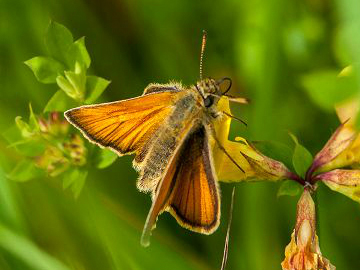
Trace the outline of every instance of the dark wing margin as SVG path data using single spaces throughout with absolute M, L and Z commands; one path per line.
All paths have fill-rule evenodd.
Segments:
M 217 229 L 220 219 L 220 196 L 209 146 L 208 135 L 204 126 L 201 125 L 191 132 L 178 149 L 170 161 L 166 171 L 155 192 L 153 203 L 147 218 L 142 237 L 141 244 L 147 246 L 149 243 L 151 232 L 155 225 L 158 215 L 165 211 L 169 211 L 176 219 L 181 226 L 193 231 L 205 234 L 211 234 Z
M 183 87 L 182 86 L 180 83 L 172 82 L 174 83 L 165 84 L 161 84 L 153 83 L 148 85 L 145 89 L 143 93 L 143 95 L 146 95 L 151 93 L 162 92 L 166 92 L 168 91 L 173 92 L 177 92 L 181 91 Z

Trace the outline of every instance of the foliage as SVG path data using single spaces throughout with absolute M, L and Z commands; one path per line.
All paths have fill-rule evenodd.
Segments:
M 71 129 L 69 124 L 58 112 L 63 112 L 75 105 L 94 102 L 102 93 L 110 82 L 100 77 L 85 75 L 92 62 L 85 46 L 85 38 L 83 37 L 73 42 L 73 37 L 70 31 L 64 26 L 58 23 L 51 21 L 46 32 L 45 41 L 49 56 L 38 56 L 24 62 L 30 67 L 38 81 L 45 84 L 56 84 L 60 89 L 53 95 L 45 106 L 44 113 L 49 115 L 48 119 L 35 115 L 30 104 L 30 114 L 28 124 L 19 116 L 15 119 L 17 130 L 12 128 L 4 134 L 8 141 L 23 157 L 8 175 L 9 179 L 22 182 L 45 175 L 52 177 L 61 177 L 64 189 L 71 187 L 74 196 L 78 197 L 85 183 L 89 168 L 92 164 L 87 158 L 89 145 L 77 134 Z M 95 161 L 95 167 L 102 169 L 108 167 L 115 161 L 116 155 L 108 150 L 100 150 L 99 158 Z

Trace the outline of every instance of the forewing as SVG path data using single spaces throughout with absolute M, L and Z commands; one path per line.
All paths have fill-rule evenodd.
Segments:
M 143 146 L 160 127 L 164 120 L 169 115 L 180 92 L 160 92 L 146 95 L 131 99 L 120 101 L 95 105 L 83 106 L 69 110 L 65 114 L 68 121 L 81 130 L 86 138 L 102 147 L 106 147 L 116 151 L 119 155 L 135 153 L 138 154 Z
M 184 141 L 170 161 L 165 174 L 163 178 L 157 187 L 152 206 L 145 225 L 142 238 L 142 244 L 148 245 L 151 230 L 155 225 L 158 215 L 167 210 L 174 216 L 180 225 L 190 230 L 206 234 L 210 234 L 215 231 L 219 224 L 220 216 L 220 199 L 217 183 L 213 169 L 211 154 L 209 148 L 207 134 L 205 128 L 201 126 L 191 133 Z

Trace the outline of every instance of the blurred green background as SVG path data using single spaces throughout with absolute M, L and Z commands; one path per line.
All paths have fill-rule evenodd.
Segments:
M 50 20 L 55 20 L 70 29 L 76 39 L 86 35 L 86 45 L 92 59 L 91 73 L 113 81 L 99 101 L 112 101 L 140 95 L 149 82 L 165 83 L 171 80 L 179 80 L 186 84 L 194 83 L 199 77 L 199 58 L 202 30 L 208 30 L 208 41 L 204 63 L 204 75 L 216 78 L 227 76 L 233 79 L 232 93 L 250 98 L 251 105 L 233 107 L 233 113 L 248 122 L 248 128 L 233 122 L 230 137 L 242 135 L 251 140 L 270 140 L 291 144 L 287 132 L 292 131 L 313 154 L 320 150 L 339 123 L 334 112 L 317 104 L 303 87 L 303 78 L 324 70 L 339 71 L 347 65 L 357 63 L 360 58 L 360 25 L 357 13 L 360 9 L 358 0 L 293 0 L 215 1 L 77 0 L 0 0 L 0 130 L 4 131 L 14 124 L 14 119 L 18 114 L 27 117 L 29 101 L 36 113 L 40 113 L 49 99 L 57 90 L 56 86 L 40 84 L 23 62 L 34 56 L 45 54 L 44 35 Z M 70 191 L 63 191 L 61 183 L 55 178 L 35 179 L 25 183 L 16 183 L 5 177 L 20 157 L 8 147 L 4 139 L 0 139 L 0 269 L 52 269 L 97 269 L 219 269 L 222 259 L 232 184 L 222 184 L 222 221 L 219 229 L 211 236 L 198 235 L 181 228 L 168 213 L 160 217 L 149 248 L 142 248 L 139 242 L 143 225 L 151 203 L 150 196 L 137 192 L 135 184 L 137 176 L 131 165 L 132 157 L 122 157 L 106 170 L 91 170 L 84 188 L 78 199 L 74 199 Z M 229 253 L 228 269 L 270 270 L 279 268 L 294 225 L 297 197 L 277 197 L 278 183 L 243 183 L 237 184 Z M 320 246 L 323 254 L 339 269 L 360 269 L 360 224 L 359 205 L 347 198 L 320 185 L 317 195 Z

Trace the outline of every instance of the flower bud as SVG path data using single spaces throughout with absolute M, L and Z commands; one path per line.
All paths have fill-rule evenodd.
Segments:
M 309 191 L 305 189 L 297 205 L 297 215 L 295 228 L 291 236 L 291 241 L 285 249 L 285 258 L 281 265 L 283 270 L 334 270 L 336 269 L 327 259 L 322 256 L 319 245 L 318 238 L 316 234 L 316 222 L 315 205 L 312 199 Z
M 43 154 L 37 157 L 35 157 L 35 165 L 39 168 L 43 169 L 47 174 L 48 175 L 52 177 L 55 177 L 67 170 L 70 164 L 69 165 L 69 160 L 65 157 L 64 156 L 61 150 L 56 147 L 52 146 L 47 146 Z
M 360 203 L 360 170 L 346 170 L 339 169 L 320 174 L 316 176 L 316 179 L 323 181 L 329 188 L 333 190 L 343 194 L 356 201 Z
M 344 123 L 339 126 L 320 152 L 315 156 L 313 163 L 309 171 L 312 173 L 316 171 L 327 171 L 336 168 L 345 166 L 352 162 L 352 160 L 346 157 L 347 155 L 344 156 L 343 151 L 348 152 L 351 148 L 356 136 L 355 131 L 344 122 Z

